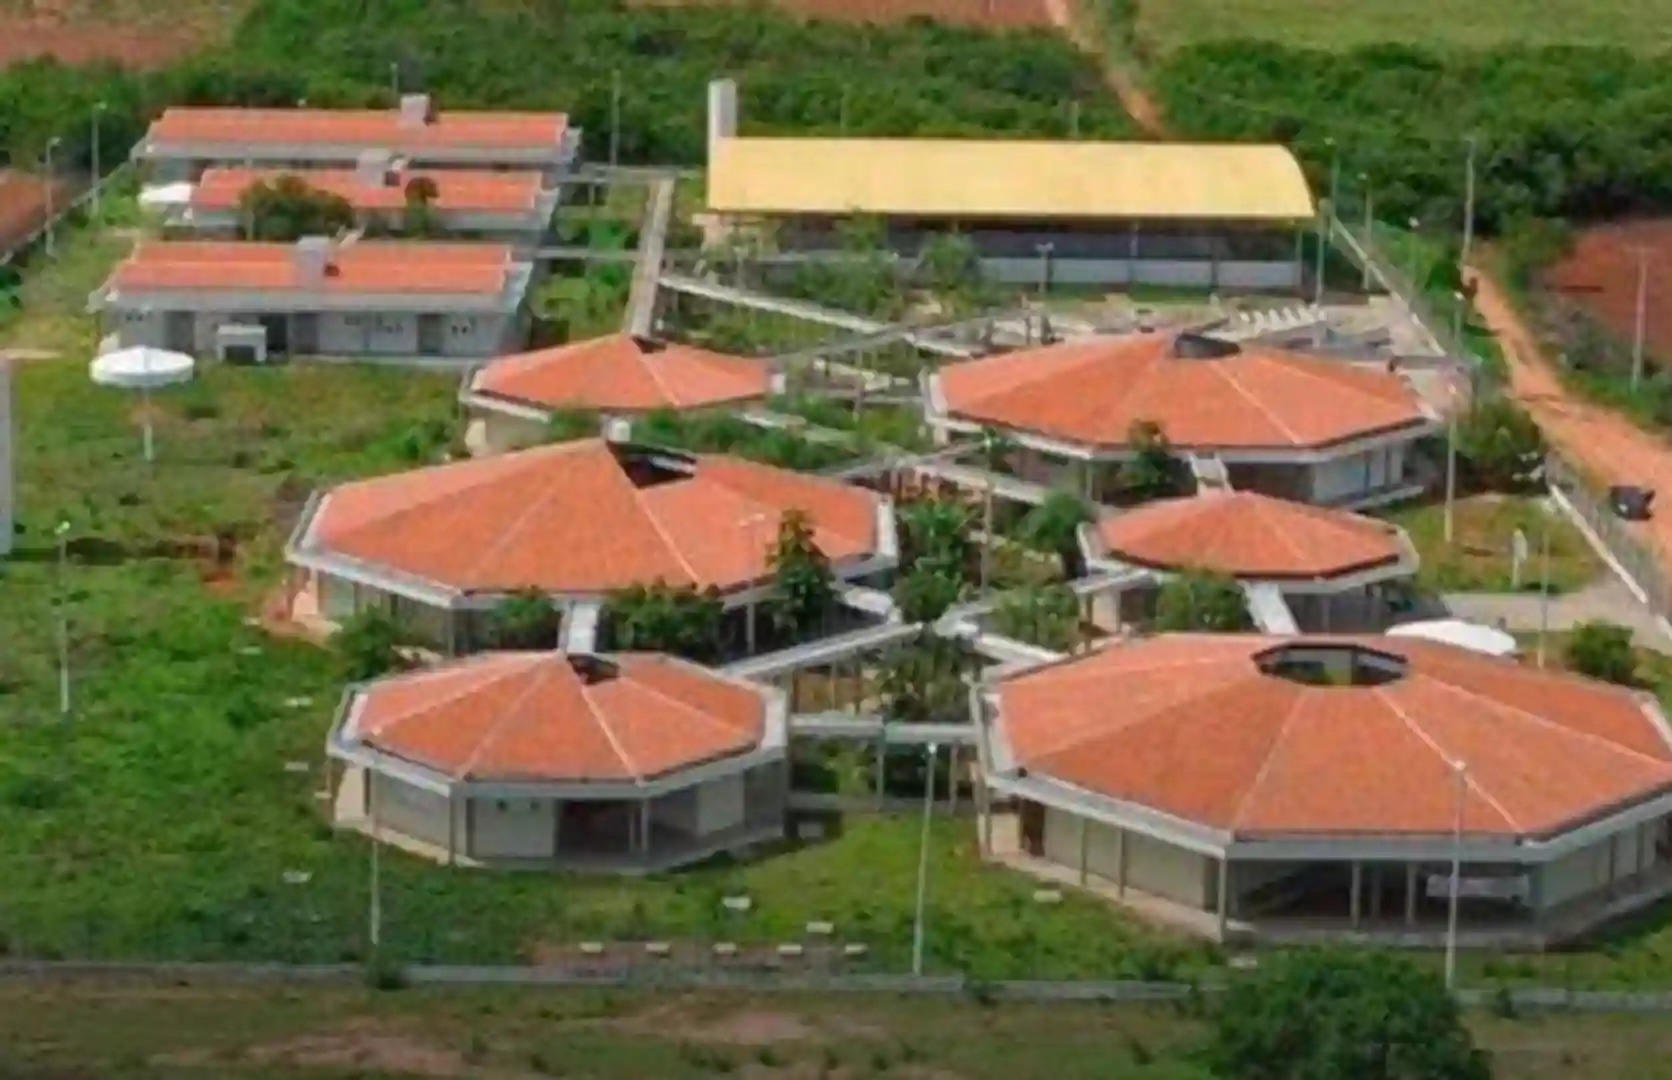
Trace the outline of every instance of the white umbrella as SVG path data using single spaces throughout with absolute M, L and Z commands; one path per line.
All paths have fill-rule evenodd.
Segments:
M 152 389 L 189 381 L 193 375 L 196 360 L 187 354 L 145 346 L 136 346 L 106 353 L 94 359 L 90 366 L 91 379 L 97 384 L 122 389 L 139 390 L 142 400 L 145 461 L 150 462 L 154 456 L 153 428 L 149 408 L 149 394 Z
M 1387 636 L 1417 638 L 1444 643 L 1488 655 L 1502 657 L 1515 655 L 1519 647 L 1514 637 L 1508 633 L 1493 627 L 1454 618 L 1410 622 L 1393 627 L 1386 631 Z

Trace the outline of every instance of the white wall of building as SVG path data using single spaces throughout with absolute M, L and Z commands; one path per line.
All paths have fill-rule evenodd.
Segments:
M 733 774 L 703 783 L 696 788 L 698 835 L 706 836 L 740 827 L 745 821 L 745 802 L 744 779 L 741 774 Z
M 1043 853 L 1048 860 L 1079 870 L 1083 837 L 1087 875 L 1113 884 L 1120 881 L 1123 844 L 1125 863 L 1125 883 L 1132 889 L 1205 911 L 1214 906 L 1217 889 L 1217 862 L 1211 858 L 1139 833 L 1126 831 L 1056 808 L 1046 807 Z
M 423 316 L 412 312 L 325 312 L 317 314 L 317 339 L 311 344 L 297 341 L 295 323 L 291 323 L 290 349 L 300 353 L 331 357 L 429 357 L 475 359 L 491 357 L 516 344 L 521 325 L 518 316 L 501 313 L 437 313 L 432 340 L 425 340 L 420 328 Z M 132 311 L 108 312 L 105 328 L 118 335 L 121 346 L 148 345 L 188 349 L 200 356 L 211 357 L 216 354 L 218 329 L 225 324 L 260 325 L 257 315 L 232 311 L 200 311 L 190 314 L 189 341 L 169 342 L 167 330 L 170 311 L 156 310 L 148 314 Z
M 1293 260 L 1249 261 L 1086 259 L 1052 258 L 1049 270 L 1052 285 L 1147 285 L 1165 287 L 1251 291 L 1292 292 L 1300 286 L 1301 270 Z M 985 277 L 1000 283 L 1038 285 L 1045 269 L 1041 258 L 1013 258 L 991 257 L 981 260 Z
M 1317 464 L 1311 470 L 1311 491 L 1313 501 L 1318 503 L 1335 502 L 1399 484 L 1403 481 L 1406 445 L 1391 445 Z
M 1550 908 L 1606 889 L 1610 883 L 1652 868 L 1657 862 L 1656 845 L 1657 823 L 1651 822 L 1618 833 L 1611 837 L 1570 853 L 1538 869 L 1540 908 Z
M 374 818 L 379 826 L 445 848 L 449 842 L 449 801 L 447 797 L 415 786 L 383 774 L 367 774 L 371 803 L 369 816 Z M 456 835 L 462 845 L 464 833 L 461 828 Z
M 480 858 L 542 859 L 554 857 L 556 847 L 557 801 L 550 799 L 509 799 L 475 798 L 471 802 L 473 816 L 470 855 Z

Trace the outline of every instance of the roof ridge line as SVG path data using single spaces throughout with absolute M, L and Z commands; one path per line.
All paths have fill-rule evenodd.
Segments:
M 1594 733 L 1575 730 L 1520 707 L 1494 699 L 1478 692 L 1443 679 L 1430 672 L 1418 672 L 1421 676 L 1456 693 L 1481 700 L 1499 711 L 1518 715 L 1542 727 L 1569 735 L 1583 742 L 1599 743 L 1620 753 L 1644 759 L 1652 763 L 1664 766 L 1672 766 L 1672 761 L 1658 758 Z
M 732 726 L 708 713 L 689 704 L 649 684 L 629 676 L 625 681 L 709 722 L 713 726 L 735 730 Z
M 482 676 L 470 685 L 438 697 L 427 698 L 387 719 L 377 730 L 381 731 L 385 727 L 398 725 L 436 707 L 462 699 L 480 690 L 486 684 L 497 682 L 510 677 L 517 673 L 503 673 Z M 434 678 L 453 673 L 442 667 L 412 673 L 406 678 L 428 681 Z M 368 697 L 376 692 L 368 688 L 360 691 L 359 696 Z M 360 740 L 365 741 L 363 732 Z
M 1174 697 L 1148 708 L 1140 715 L 1134 716 L 1115 727 L 1106 726 L 1091 735 L 1073 735 L 1065 732 L 1062 737 L 1047 747 L 1029 756 L 1034 762 L 1066 751 L 1090 739 L 1101 737 L 1117 731 L 1126 731 L 1154 720 L 1157 714 L 1181 704 L 1181 699 Z M 1242 682 L 1240 677 L 1229 679 L 1202 692 L 1199 696 L 1219 693 Z M 1225 663 L 1221 657 L 1211 660 L 1199 659 L 1190 663 Z M 1257 672 L 1245 673 L 1244 677 L 1253 677 Z
M 1269 361 L 1280 363 L 1293 372 L 1313 381 L 1323 382 L 1362 397 L 1367 397 L 1386 402 L 1379 395 L 1366 388 L 1356 385 L 1352 381 L 1336 378 L 1337 369 L 1326 364 L 1294 363 L 1297 359 L 1304 361 L 1323 361 L 1325 357 L 1308 353 L 1284 351 L 1280 354 L 1267 354 L 1263 358 Z M 1413 397 L 1417 395 L 1407 387 Z
M 1288 739 L 1295 724 L 1297 716 L 1305 699 L 1305 693 L 1296 692 L 1288 714 L 1284 719 L 1277 736 L 1273 741 L 1260 768 L 1237 804 L 1231 816 L 1229 831 L 1234 838 L 1241 825 L 1247 806 L 1269 775 L 1279 746 Z
M 576 675 L 581 697 L 599 730 L 604 736 L 611 748 L 630 774 L 632 783 L 642 785 L 645 779 L 636 763 L 628 753 L 591 694 L 589 686 Z
M 1235 377 L 1234 373 L 1228 370 L 1226 365 L 1215 365 L 1213 369 L 1220 378 L 1259 412 L 1266 416 L 1282 434 L 1293 443 L 1300 443 L 1300 437 L 1286 424 L 1275 415 L 1267 406 L 1248 391 Z
M 487 746 L 497 738 L 503 726 L 511 722 L 517 711 L 551 676 L 551 670 L 542 665 L 536 667 L 536 675 L 528 688 L 511 703 L 477 743 L 474 751 L 469 755 L 453 777 L 458 780 L 467 777 L 473 769 Z
M 559 485 L 547 485 L 546 491 L 522 509 L 501 531 L 498 539 L 482 548 L 477 559 L 470 564 L 463 576 L 474 580 L 481 567 L 508 544 L 512 536 L 518 532 L 534 514 L 542 510 L 559 495 Z M 585 445 L 581 441 L 570 445 Z M 610 453 L 606 447 L 603 453 Z
M 1516 833 L 1523 832 L 1523 826 L 1500 802 L 1469 776 L 1468 762 L 1449 756 L 1434 738 L 1388 694 L 1385 686 L 1378 686 L 1371 689 L 1407 726 L 1425 744 L 1450 768 L 1462 767 L 1463 778 L 1466 788 L 1479 794 L 1481 798 L 1491 806 Z M 1445 685 L 1426 673 L 1418 671 L 1408 674 L 1407 679 L 1413 676 Z M 1462 832 L 1460 812 L 1458 830 Z

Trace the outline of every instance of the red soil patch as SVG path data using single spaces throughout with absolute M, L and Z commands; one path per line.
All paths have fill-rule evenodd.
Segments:
M 0 169 L 0 253 L 21 242 L 46 221 L 47 185 L 44 180 L 15 170 Z M 60 181 L 53 189 L 54 199 L 67 201 L 71 196 L 71 188 Z M 0 22 L 0 50 L 5 47 L 3 22 Z
M 803 17 L 854 22 L 895 23 L 917 16 L 947 23 L 995 28 L 1047 28 L 1053 26 L 1046 0 L 772 0 L 773 6 Z M 646 6 L 683 6 L 693 3 L 728 3 L 742 0 L 636 0 Z
M 1634 337 L 1640 251 L 1647 267 L 1645 338 L 1647 351 L 1664 359 L 1672 356 L 1672 227 L 1672 218 L 1611 224 L 1582 231 L 1568 255 L 1545 274 L 1544 285 L 1580 307 L 1628 344 Z
M 83 17 L 65 9 L 71 5 L 36 2 L 30 14 L 0 14 L 0 67 L 13 63 L 48 57 L 69 65 L 112 63 L 135 68 L 156 67 L 204 43 L 203 31 L 160 20 L 154 22 L 93 15 Z

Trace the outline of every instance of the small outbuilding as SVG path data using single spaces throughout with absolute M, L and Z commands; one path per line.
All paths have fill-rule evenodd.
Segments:
M 454 863 L 646 872 L 663 870 L 782 836 L 787 799 L 786 702 L 781 693 L 659 654 L 605 654 L 493 653 L 351 687 L 328 739 L 327 754 L 347 767 L 336 793 L 336 822 L 429 857 Z

